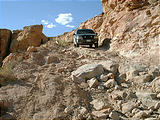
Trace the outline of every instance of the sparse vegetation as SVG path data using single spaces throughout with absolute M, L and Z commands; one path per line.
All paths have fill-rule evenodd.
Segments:
M 148 0 L 149 4 L 153 5 L 157 3 L 159 1 L 157 0 Z
M 56 38 L 54 37 L 48 37 L 48 40 L 51 41 L 56 41 Z
M 57 42 L 59 46 L 60 46 L 64 47 L 68 45 L 68 44 L 69 43 L 64 40 L 58 40 L 58 42 Z
M 55 42 L 60 46 L 64 47 L 68 45 L 68 44 L 69 43 L 64 40 L 57 40 L 57 38 L 53 37 L 49 37 L 48 40 L 50 41 L 54 41 Z
M 11 67 L 10 66 L 6 66 L 2 68 L 0 68 L 0 84 L 1 86 L 6 85 L 12 82 L 17 78 L 15 77 Z

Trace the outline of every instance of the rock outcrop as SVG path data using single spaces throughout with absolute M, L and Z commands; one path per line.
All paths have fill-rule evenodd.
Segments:
M 160 38 L 160 3 L 158 3 L 158 0 L 105 0 L 101 0 L 103 8 L 104 13 L 101 14 L 87 21 L 82 23 L 79 28 L 88 28 L 92 29 L 99 34 L 99 46 L 103 45 L 107 45 L 107 48 L 112 51 L 117 51 L 120 55 L 134 59 L 139 61 L 143 61 L 145 57 L 145 62 L 156 64 L 160 61 L 160 55 L 159 50 L 160 42 L 159 44 Z M 57 37 L 58 41 L 58 38 L 62 38 L 67 41 L 68 38 L 72 39 L 74 31 L 66 33 L 65 34 Z
M 13 35 L 11 44 L 10 49 L 11 52 L 13 52 L 26 51 L 29 46 L 33 46 L 35 47 L 39 46 L 43 43 L 47 41 L 47 37 L 42 33 L 43 26 L 41 25 L 32 25 L 34 26 L 30 26 L 24 27 L 25 28 L 21 31 L 13 31 Z
M 0 29 L 0 62 L 3 58 L 4 57 L 7 55 L 8 50 L 11 40 L 11 36 L 12 34 L 10 30 L 6 29 Z

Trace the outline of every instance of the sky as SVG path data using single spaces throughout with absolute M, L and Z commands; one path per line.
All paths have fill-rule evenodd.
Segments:
M 24 26 L 34 25 L 39 24 L 43 24 L 44 28 L 43 27 L 43 32 L 46 36 L 51 37 L 52 37 L 63 34 L 64 32 L 68 32 L 79 27 L 79 25 L 87 20 L 92 18 L 97 15 L 102 13 L 103 12 L 101 2 L 101 0 L 0 0 L 0 29 L 4 28 L 12 30 L 23 29 Z

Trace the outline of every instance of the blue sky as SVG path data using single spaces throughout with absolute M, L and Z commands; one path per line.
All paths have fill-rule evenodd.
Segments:
M 64 33 L 65 32 L 71 31 L 76 28 L 83 22 L 101 13 L 102 13 L 102 11 L 101 0 L 0 0 L 0 28 L 6 28 L 12 30 L 21 29 L 25 26 L 39 24 L 43 24 L 44 26 L 43 32 L 45 35 L 50 37 L 59 35 Z

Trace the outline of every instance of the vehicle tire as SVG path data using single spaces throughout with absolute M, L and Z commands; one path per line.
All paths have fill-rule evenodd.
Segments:
M 76 43 L 76 47 L 79 47 L 79 45 L 80 44 Z
M 94 44 L 90 44 L 89 47 L 92 48 L 92 45 Z
M 79 47 L 79 45 L 76 40 L 75 38 L 74 41 L 74 45 L 75 47 Z
M 95 43 L 95 48 L 98 48 L 98 43 Z

